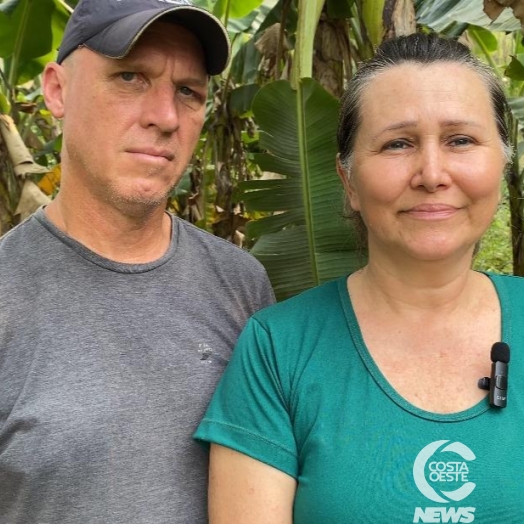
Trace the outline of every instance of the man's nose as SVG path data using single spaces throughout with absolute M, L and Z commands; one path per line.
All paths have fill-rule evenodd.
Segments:
M 143 99 L 141 119 L 141 125 L 144 127 L 156 126 L 162 133 L 173 133 L 179 128 L 179 111 L 175 88 L 173 85 L 162 85 L 150 90 Z

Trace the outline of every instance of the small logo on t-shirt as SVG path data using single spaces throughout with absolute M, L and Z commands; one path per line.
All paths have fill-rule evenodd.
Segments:
M 213 348 L 206 343 L 202 342 L 198 344 L 198 352 L 200 356 L 200 360 L 202 361 L 211 362 L 212 360 L 213 352 Z
M 441 440 L 430 443 L 421 450 L 415 460 L 413 470 L 413 478 L 418 489 L 425 497 L 434 502 L 442 504 L 448 504 L 462 501 L 470 495 L 477 485 L 469 480 L 469 463 L 476 458 L 474 453 L 464 444 L 447 440 Z M 448 522 L 457 523 L 470 523 L 474 521 L 475 507 L 445 507 L 436 507 L 416 508 L 413 522 L 434 523 Z

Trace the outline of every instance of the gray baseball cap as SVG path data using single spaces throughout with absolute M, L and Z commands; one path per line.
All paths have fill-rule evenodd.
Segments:
M 83 44 L 90 49 L 111 58 L 123 58 L 150 24 L 163 16 L 170 15 L 166 20 L 181 25 L 193 33 L 201 43 L 205 55 L 207 72 L 212 75 L 221 73 L 228 64 L 230 53 L 230 44 L 226 29 L 216 17 L 207 11 L 194 5 L 190 0 L 80 0 L 68 21 L 56 62 L 61 63 L 66 57 Z

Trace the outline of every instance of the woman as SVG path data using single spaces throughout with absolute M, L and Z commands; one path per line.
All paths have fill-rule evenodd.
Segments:
M 442 522 L 523 523 L 524 476 L 524 398 L 520 393 L 524 371 L 520 356 L 524 341 L 524 279 L 481 274 L 470 269 L 475 247 L 490 224 L 499 202 L 503 171 L 511 156 L 506 123 L 506 101 L 496 78 L 459 43 L 420 33 L 385 42 L 351 81 L 342 103 L 338 137 L 338 169 L 350 206 L 365 227 L 370 262 L 362 269 L 348 277 L 319 287 L 256 314 L 249 323 L 195 438 L 211 442 L 210 524 L 318 524 Z M 506 408 L 491 407 L 486 391 L 478 387 L 478 379 L 491 374 L 491 346 L 502 341 L 513 349 L 510 392 Z

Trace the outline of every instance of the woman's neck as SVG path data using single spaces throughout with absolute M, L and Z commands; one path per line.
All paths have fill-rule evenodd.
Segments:
M 421 314 L 425 311 L 429 311 L 433 314 L 438 310 L 451 312 L 468 304 L 475 299 L 480 281 L 485 279 L 483 275 L 472 271 L 468 265 L 459 266 L 455 265 L 440 271 L 436 264 L 422 264 L 415 268 L 400 268 L 393 266 L 370 263 L 349 278 L 348 284 L 351 294 L 360 301 L 368 304 L 373 308 L 385 308 L 396 313 L 417 311 Z

